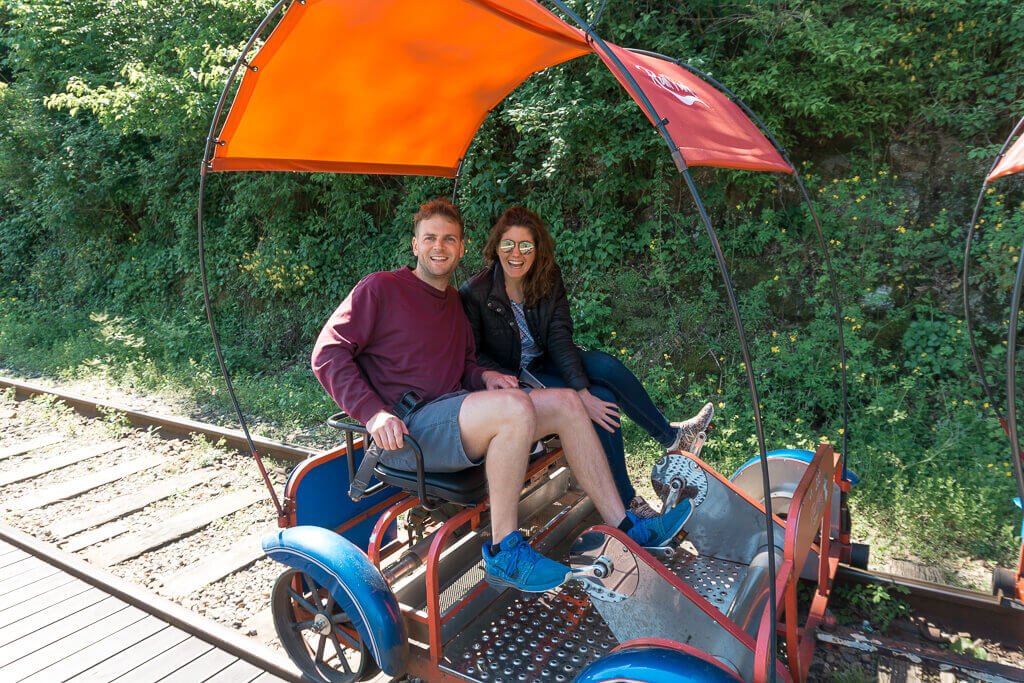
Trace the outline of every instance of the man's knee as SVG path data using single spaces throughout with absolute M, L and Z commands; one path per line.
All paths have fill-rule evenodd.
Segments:
M 536 420 L 536 413 L 528 394 L 520 390 L 502 390 L 495 393 L 498 399 L 498 404 L 496 408 L 503 421 L 512 425 L 520 425 L 525 429 L 532 432 L 533 426 Z
M 589 420 L 587 416 L 586 410 L 577 392 L 572 389 L 564 389 L 558 388 L 545 390 L 550 393 L 548 395 L 555 411 L 565 416 L 574 417 L 585 417 Z

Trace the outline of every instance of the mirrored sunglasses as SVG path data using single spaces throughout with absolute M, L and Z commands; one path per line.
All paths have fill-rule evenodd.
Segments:
M 529 241 L 521 241 L 517 243 L 513 240 L 510 239 L 500 240 L 499 246 L 499 250 L 506 254 L 511 253 L 518 243 L 519 250 L 522 255 L 527 255 L 533 252 L 534 248 L 534 244 Z

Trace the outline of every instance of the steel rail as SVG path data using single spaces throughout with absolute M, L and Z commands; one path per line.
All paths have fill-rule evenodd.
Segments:
M 0 523 L 0 539 L 61 570 L 121 600 L 233 655 L 287 681 L 301 683 L 308 680 L 296 674 L 294 667 L 271 651 L 237 632 L 201 616 L 142 587 L 128 582 L 114 575 L 13 527 Z
M 916 613 L 946 620 L 958 629 L 1017 648 L 1024 647 L 1024 605 L 1016 601 L 977 591 L 879 571 L 861 569 L 840 563 L 836 578 L 836 584 L 867 584 L 899 587 L 908 590 L 907 601 Z
M 98 401 L 75 394 L 0 376 L 0 388 L 14 388 L 16 396 L 24 398 L 50 394 L 83 414 L 97 415 L 107 411 L 116 411 L 125 415 L 130 423 L 138 427 L 156 427 L 165 435 L 187 436 L 194 434 L 201 434 L 213 440 L 224 440 L 225 444 L 242 452 L 249 452 L 249 441 L 243 431 L 228 429 L 184 418 L 163 415 L 137 410 L 115 402 Z M 300 461 L 321 452 L 273 440 L 249 435 L 252 440 L 264 454 L 292 461 Z

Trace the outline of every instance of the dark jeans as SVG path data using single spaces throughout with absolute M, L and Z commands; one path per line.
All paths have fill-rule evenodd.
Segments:
M 669 447 L 675 439 L 675 431 L 655 405 L 638 379 L 626 366 L 609 354 L 598 351 L 581 351 L 584 368 L 591 382 L 590 392 L 602 400 L 616 403 L 622 412 L 635 422 L 663 446 Z M 610 432 L 595 424 L 595 430 L 607 457 L 616 487 L 626 505 L 637 494 L 629 479 L 621 430 Z M 533 374 L 547 387 L 566 387 L 565 383 L 556 367 L 545 358 Z

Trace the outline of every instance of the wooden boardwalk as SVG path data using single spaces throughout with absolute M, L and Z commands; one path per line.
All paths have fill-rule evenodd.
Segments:
M 69 681 L 77 683 L 155 683 L 159 681 L 170 683 L 265 683 L 301 680 L 295 668 L 280 656 L 228 629 L 100 570 L 5 525 L 0 525 L 0 681 L 42 683 Z

